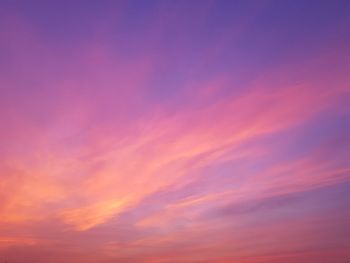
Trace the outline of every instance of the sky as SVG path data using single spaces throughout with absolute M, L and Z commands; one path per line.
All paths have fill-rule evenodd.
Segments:
M 350 263 L 350 103 L 350 1 L 259 0 L 253 1 L 162 0 L 158 1 L 27 0 L 1 0 L 0 5 L 0 262 L 17 263 L 250 263 Z

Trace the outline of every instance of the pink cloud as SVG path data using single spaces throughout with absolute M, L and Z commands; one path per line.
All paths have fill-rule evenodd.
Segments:
M 270 223 L 256 223 L 260 219 L 246 218 L 255 222 L 250 229 L 242 218 L 210 217 L 211 213 L 227 209 L 240 215 L 249 209 L 261 211 L 250 204 L 271 206 L 281 198 L 349 182 L 350 167 L 344 161 L 348 154 L 346 149 L 333 159 L 331 155 L 348 137 L 337 140 L 339 132 L 327 135 L 330 143 L 322 143 L 308 151 L 308 156 L 289 153 L 288 147 L 298 140 L 291 133 L 307 134 L 309 126 L 320 124 L 322 118 L 331 119 L 348 114 L 346 99 L 349 95 L 347 72 L 332 69 L 331 65 L 341 62 L 345 69 L 347 65 L 338 53 L 321 54 L 318 58 L 306 58 L 298 64 L 264 69 L 246 84 L 236 88 L 237 77 L 223 70 L 220 74 L 181 79 L 181 85 L 174 98 L 162 98 L 158 91 L 171 87 L 161 87 L 157 80 L 164 68 L 176 71 L 174 63 L 149 47 L 178 19 L 169 15 L 154 18 L 167 23 L 154 25 L 152 37 L 145 39 L 145 46 L 133 55 L 124 54 L 103 37 L 112 29 L 106 29 L 72 50 L 60 49 L 53 43 L 47 42 L 34 25 L 27 24 L 19 18 L 8 17 L 2 33 L 4 48 L 11 53 L 13 66 L 6 75 L 0 77 L 1 92 L 0 157 L 0 254 L 15 262 L 17 249 L 32 258 L 42 254 L 46 261 L 52 253 L 58 256 L 52 262 L 111 262 L 116 259 L 125 262 L 212 262 L 296 262 L 310 256 L 314 260 L 346 252 L 331 248 L 327 251 L 303 250 L 309 244 L 318 244 L 315 237 L 326 238 L 332 229 L 324 234 L 317 234 L 332 222 L 332 217 L 314 221 L 302 218 Z M 204 54 L 200 61 L 209 64 L 236 38 L 230 36 Z M 211 5 L 203 8 L 198 24 L 204 24 Z M 174 24 L 174 32 L 180 32 L 187 25 L 184 20 L 180 25 Z M 128 238 L 109 236 L 115 228 Z M 237 35 L 244 35 L 245 26 L 238 26 Z M 302 233 L 310 239 L 299 240 Z M 193 68 L 193 76 L 202 67 Z M 255 24 L 248 19 L 242 24 Z M 179 49 L 175 54 L 180 54 L 186 50 Z M 277 247 L 281 254 L 273 254 Z

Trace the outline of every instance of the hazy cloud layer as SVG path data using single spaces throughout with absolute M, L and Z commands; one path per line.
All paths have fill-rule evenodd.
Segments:
M 349 36 L 347 12 L 350 7 L 346 2 L 305 3 L 301 1 L 241 2 L 210 1 L 190 2 L 152 1 L 148 3 L 133 1 L 72 2 L 32 3 L 6 1 L 0 4 L 0 118 L 0 261 L 17 262 L 148 262 L 225 262 L 274 263 L 319 262 L 346 263 L 350 256 L 348 249 L 350 242 L 347 223 L 350 219 L 348 211 L 350 170 L 349 81 Z

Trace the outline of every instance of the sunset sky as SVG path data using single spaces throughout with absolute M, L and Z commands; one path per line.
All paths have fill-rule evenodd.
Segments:
M 158 0 L 98 0 L 0 0 L 0 263 L 303 263 L 350 263 L 350 0 L 258 0 L 254 1 Z

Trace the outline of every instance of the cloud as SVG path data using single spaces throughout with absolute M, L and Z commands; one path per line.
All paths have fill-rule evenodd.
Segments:
M 65 43 L 54 42 L 55 33 L 20 15 L 3 16 L 1 52 L 7 60 L 0 65 L 7 73 L 0 76 L 0 233 L 0 253 L 11 261 L 19 261 L 37 257 L 43 262 L 57 255 L 53 262 L 230 262 L 267 262 L 303 259 L 310 255 L 316 260 L 324 254 L 332 255 L 341 248 L 333 249 L 330 243 L 318 243 L 317 238 L 326 240 L 333 235 L 332 222 L 340 220 L 337 213 L 322 218 L 318 213 L 303 217 L 304 194 L 328 187 L 341 187 L 349 181 L 350 168 L 347 162 L 348 130 L 340 121 L 348 116 L 349 78 L 346 70 L 348 63 L 343 57 L 347 51 L 336 41 L 315 54 L 293 60 L 293 51 L 285 55 L 284 62 L 261 65 L 254 60 L 252 69 L 238 70 L 237 61 L 230 61 L 243 50 L 239 41 L 254 29 L 256 16 L 264 11 L 260 6 L 252 9 L 254 16 L 238 20 L 234 34 L 227 34 L 227 27 L 208 30 L 218 38 L 204 41 L 201 29 L 206 28 L 207 19 L 212 19 L 212 4 L 208 2 L 193 21 L 191 13 L 198 9 L 195 5 L 187 9 L 185 20 L 179 20 L 182 8 L 169 9 L 172 4 L 160 4 L 159 10 L 167 10 L 146 23 L 141 33 L 129 31 L 143 19 L 114 25 L 114 16 L 101 22 L 86 39 L 70 36 Z M 284 206 L 297 214 L 281 219 L 278 214 Z M 183 36 L 172 44 L 167 39 L 173 39 L 170 32 Z M 328 252 L 318 252 L 323 245 L 330 247 Z M 132 39 L 128 44 L 121 40 L 122 36 Z M 123 19 L 123 11 L 114 10 Z M 339 46 L 339 53 L 331 51 Z M 126 5 L 121 10 L 131 8 Z

